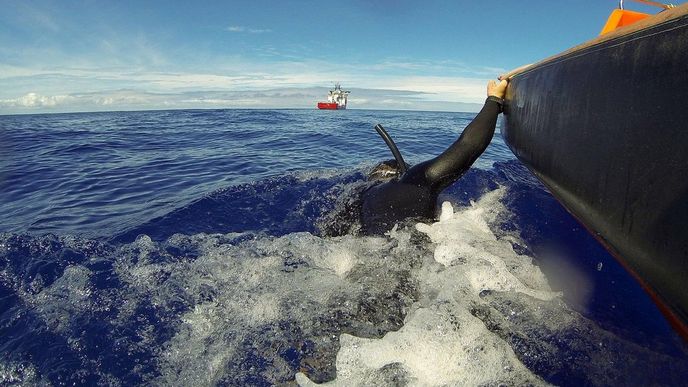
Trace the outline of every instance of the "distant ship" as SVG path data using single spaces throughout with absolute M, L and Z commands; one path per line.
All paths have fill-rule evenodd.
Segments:
M 348 95 L 351 91 L 343 91 L 339 83 L 336 83 L 334 90 L 330 90 L 328 96 L 328 102 L 318 102 L 317 106 L 319 110 L 320 109 L 335 110 L 342 109 L 346 109 Z

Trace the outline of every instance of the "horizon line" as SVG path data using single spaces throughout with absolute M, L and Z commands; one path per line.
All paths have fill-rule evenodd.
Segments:
M 268 107 L 236 107 L 214 108 L 174 108 L 158 109 L 154 108 L 148 109 L 132 109 L 110 110 L 95 110 L 73 111 L 39 112 L 27 112 L 5 113 L 0 112 L 0 116 L 20 116 L 43 115 L 78 114 L 109 113 L 155 112 L 176 111 L 189 111 L 234 110 L 304 110 L 321 111 L 324 109 L 300 107 L 276 107 L 272 108 Z M 416 112 L 439 113 L 449 113 L 476 114 L 479 112 L 462 111 L 442 110 L 406 109 L 386 109 L 364 108 L 348 108 L 344 109 L 337 109 L 333 111 L 361 110 L 363 111 Z M 459 102 L 463 104 L 482 106 L 480 103 Z M 333 110 L 327 110 L 328 112 Z

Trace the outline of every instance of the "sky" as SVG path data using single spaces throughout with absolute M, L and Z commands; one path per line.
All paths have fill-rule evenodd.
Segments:
M 476 111 L 484 99 L 486 82 L 506 71 L 551 56 L 597 36 L 617 1 L 605 0 L 546 1 L 542 0 L 409 1 L 405 0 L 275 1 L 252 0 L 202 1 L 0 1 L 0 114 L 195 108 L 314 108 L 318 100 L 323 100 L 336 81 L 350 91 L 349 108 L 411 110 Z M 656 13 L 655 9 L 626 1 L 626 8 Z

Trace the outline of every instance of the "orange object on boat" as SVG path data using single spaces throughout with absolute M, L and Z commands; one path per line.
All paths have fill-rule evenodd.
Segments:
M 652 15 L 643 13 L 621 9 L 615 9 L 610 15 L 607 21 L 600 34 L 601 35 L 605 34 L 609 32 L 613 31 L 618 28 L 629 25 L 646 18 Z

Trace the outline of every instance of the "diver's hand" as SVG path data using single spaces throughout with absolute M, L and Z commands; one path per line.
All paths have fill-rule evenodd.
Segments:
M 493 96 L 502 99 L 504 98 L 507 86 L 508 86 L 508 82 L 506 79 L 502 79 L 502 80 L 498 82 L 494 80 L 489 80 L 487 87 L 487 93 L 488 97 Z

